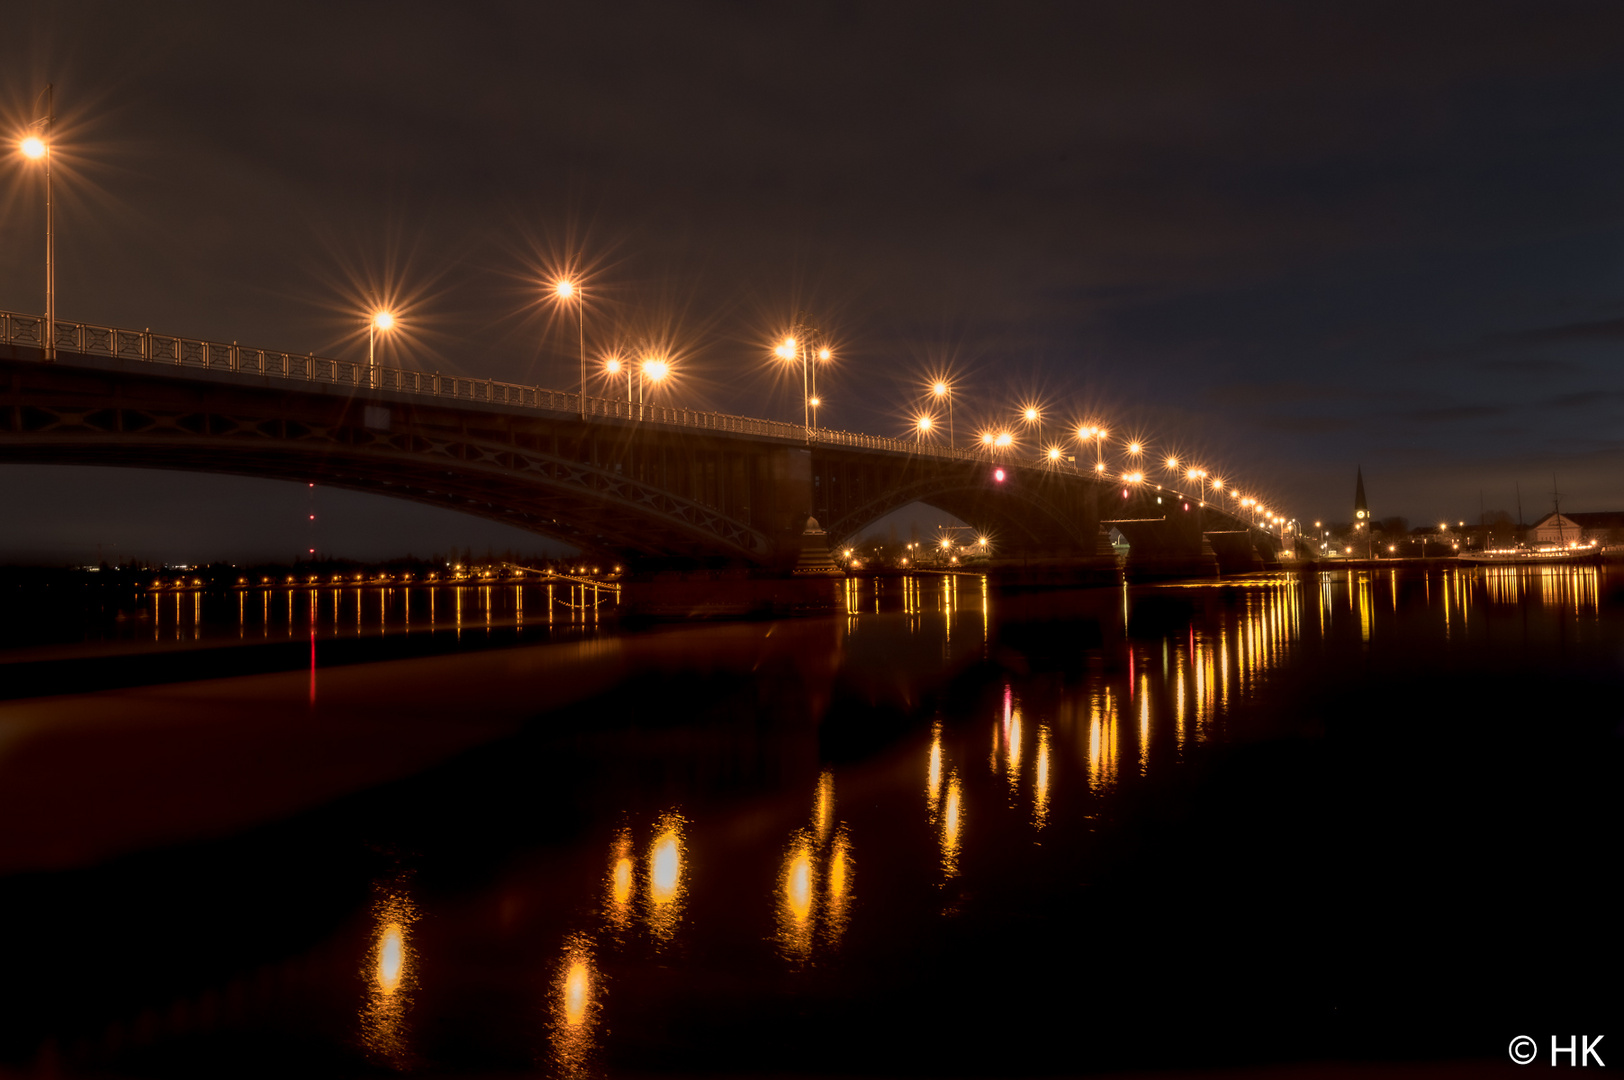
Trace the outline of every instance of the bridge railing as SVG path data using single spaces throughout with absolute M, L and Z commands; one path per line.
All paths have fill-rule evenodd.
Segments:
M 316 382 L 608 419 L 618 419 L 684 429 L 699 429 L 859 449 L 870 449 L 948 460 L 985 460 L 987 452 L 932 443 L 803 426 L 785 422 L 588 396 L 566 391 L 383 366 L 370 366 L 361 362 L 254 348 L 244 345 L 57 320 L 53 327 L 56 351 L 147 362 L 161 368 L 205 370 L 295 381 Z M 47 320 L 37 315 L 0 311 L 0 341 L 40 349 L 45 339 Z
M 635 421 L 677 428 L 699 429 L 863 449 L 874 449 L 953 460 L 973 460 L 983 456 L 981 452 L 936 444 L 818 428 L 809 429 L 792 423 L 591 396 L 574 393 L 535 386 L 441 374 L 252 347 L 158 333 L 57 320 L 54 325 L 54 346 L 62 352 L 139 361 L 162 367 L 223 372 L 294 381 L 315 382 L 601 418 Z M 42 316 L 0 311 L 0 342 L 42 349 L 46 334 L 46 321 Z

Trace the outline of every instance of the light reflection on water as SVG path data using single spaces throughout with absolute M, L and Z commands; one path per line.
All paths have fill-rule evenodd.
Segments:
M 756 861 L 743 854 L 725 799 L 695 807 L 679 793 L 657 817 L 628 782 L 619 827 L 599 826 L 577 879 L 550 880 L 541 898 L 592 924 L 592 933 L 553 930 L 529 959 L 528 1015 L 545 1017 L 547 1047 L 540 1053 L 560 1075 L 590 1075 L 612 1051 L 617 1024 L 633 1029 L 643 1018 L 616 1012 L 605 970 L 622 979 L 639 979 L 639 964 L 679 968 L 694 937 L 738 930 L 734 949 L 793 972 L 858 951 L 889 918 L 881 878 L 912 858 L 916 877 L 887 887 L 932 889 L 932 903 L 954 911 L 935 891 L 983 889 L 1017 845 L 1037 858 L 1064 859 L 1127 790 L 1233 734 L 1242 706 L 1265 694 L 1276 675 L 1337 656 L 1467 645 L 1486 638 L 1490 619 L 1533 609 L 1579 626 L 1599 619 L 1607 592 L 1595 567 L 1457 570 L 1419 580 L 1370 570 L 1146 588 L 1078 601 L 1097 642 L 1051 641 L 1065 676 L 1044 682 L 1011 664 L 985 669 L 975 692 L 946 697 L 931 721 L 900 737 L 895 798 L 856 785 L 864 761 L 794 767 L 772 760 L 774 816 Z M 899 583 L 848 582 L 837 650 L 854 650 L 870 631 L 901 625 L 939 665 L 981 657 L 993 645 L 1013 653 L 984 585 L 924 576 Z M 381 1065 L 406 1069 L 424 1058 L 414 1045 L 420 968 L 414 931 L 419 915 L 405 886 L 380 886 L 371 908 L 360 1025 L 366 1052 Z M 303 634 L 342 623 L 393 630 L 405 606 L 376 592 L 333 591 L 232 603 L 239 620 L 285 621 Z M 440 615 L 488 626 L 502 590 L 458 590 L 452 604 L 429 589 L 412 613 L 414 633 Z M 1133 615 L 1170 599 L 1187 604 L 1160 622 L 1134 628 Z M 979 595 L 980 617 L 958 621 L 963 606 Z M 508 612 L 517 624 L 522 596 Z M 863 894 L 853 892 L 861 864 Z
M 552 983 L 549 1031 L 552 1072 L 556 1075 L 573 1078 L 594 1074 L 598 1043 L 598 1029 L 602 1005 L 600 979 L 594 958 L 594 946 L 590 937 L 582 933 L 574 933 L 565 941 Z
M 775 908 L 776 936 L 781 956 L 798 964 L 809 960 L 821 939 L 824 949 L 836 950 L 847 927 L 851 884 L 855 868 L 847 826 L 835 819 L 834 773 L 826 768 L 818 776 L 810 825 L 795 830 L 785 848 L 777 881 Z
M 687 889 L 684 862 L 685 857 L 684 840 L 685 819 L 675 811 L 669 811 L 658 820 L 646 859 L 645 924 L 656 941 L 667 945 L 673 940 L 681 924 Z
M 417 961 L 411 938 L 411 929 L 418 916 L 410 895 L 402 883 L 392 882 L 376 885 L 372 909 L 373 935 L 363 974 L 367 991 L 360 1017 L 362 1041 L 371 1057 L 395 1069 L 408 1069 L 416 1059 L 409 1042 L 410 1028 L 408 1016 L 417 985 Z
M 237 589 L 217 594 L 204 591 L 144 592 L 106 597 L 103 621 L 75 627 L 78 641 L 147 641 L 161 646 L 228 638 L 247 643 L 276 641 L 301 636 L 313 629 L 321 639 L 443 632 L 459 637 L 469 630 L 484 633 L 497 631 L 574 636 L 601 632 L 612 609 L 605 590 L 597 599 L 577 586 L 556 594 L 549 584 L 472 585 L 423 583 L 407 585 L 328 585 Z M 25 636 L 18 644 L 37 644 Z

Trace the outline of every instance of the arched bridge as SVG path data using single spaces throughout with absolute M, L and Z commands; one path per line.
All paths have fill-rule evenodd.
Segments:
M 531 386 L 456 377 L 87 324 L 54 323 L 54 360 L 45 360 L 46 321 L 36 316 L 0 312 L 0 461 L 180 469 L 295 480 L 392 495 L 484 516 L 648 567 L 737 565 L 786 570 L 796 565 L 808 516 L 816 516 L 834 542 L 857 538 L 873 521 L 914 500 L 938 507 L 992 536 L 997 557 L 1084 562 L 1101 556 L 1102 524 L 1113 524 L 1129 538 L 1135 561 L 1201 559 L 1205 542 L 1225 567 L 1242 568 L 1275 555 L 1273 540 L 1218 508 L 1148 484 L 1126 488 L 1075 472 L 993 460 L 980 452 L 660 406 L 645 406 Z

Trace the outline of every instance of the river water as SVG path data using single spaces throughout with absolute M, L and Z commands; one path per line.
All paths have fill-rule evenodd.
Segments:
M 525 1075 L 1045 1075 L 1313 1062 L 1502 1062 L 1512 1037 L 1607 1033 L 1620 1015 L 1618 887 L 1624 627 L 1624 572 L 1551 567 L 1414 573 L 1354 571 L 1007 595 L 970 576 L 849 581 L 842 615 L 775 622 L 617 629 L 610 608 L 511 586 L 83 596 L 9 609 L 0 678 L 0 1066 L 23 1074 L 175 1076 Z

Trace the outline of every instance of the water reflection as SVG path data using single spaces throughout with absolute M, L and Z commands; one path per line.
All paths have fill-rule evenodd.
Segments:
M 1035 829 L 1042 830 L 1047 822 L 1049 805 L 1050 737 L 1048 726 L 1039 726 L 1039 732 L 1033 796 L 1034 803 L 1033 814 L 1033 824 Z
M 940 830 L 941 865 L 945 881 L 959 876 L 960 837 L 962 822 L 962 788 L 956 769 L 949 774 Z
M 839 946 L 840 940 L 847 928 L 851 878 L 853 868 L 850 853 L 850 843 L 846 830 L 843 826 L 836 834 L 830 850 L 828 865 L 828 906 L 825 926 L 827 945 L 831 950 Z
M 565 1076 L 593 1072 L 616 1030 L 645 1022 L 613 1011 L 604 971 L 632 981 L 639 963 L 671 968 L 733 931 L 743 967 L 795 970 L 840 955 L 832 970 L 853 970 L 898 911 L 950 905 L 955 894 L 987 898 L 989 878 L 1026 858 L 1051 867 L 1074 854 L 1079 839 L 1126 805 L 1158 790 L 1141 779 L 1171 769 L 1206 743 L 1251 734 L 1240 728 L 1283 673 L 1411 653 L 1443 664 L 1492 638 L 1497 647 L 1539 628 L 1582 629 L 1601 617 L 1618 585 L 1595 568 L 1509 567 L 1450 571 L 1424 578 L 1358 571 L 1243 582 L 1145 588 L 1076 600 L 1096 644 L 1077 647 L 1087 662 L 1043 653 L 1053 634 L 1021 636 L 1004 613 L 996 621 L 994 663 L 953 672 L 952 692 L 913 696 L 940 704 L 941 713 L 866 754 L 898 776 L 886 803 L 878 770 L 806 768 L 815 757 L 728 759 L 727 779 L 756 766 L 747 814 L 721 794 L 684 804 L 694 821 L 674 811 L 595 824 L 577 876 L 537 892 L 558 911 L 525 955 L 524 1015 L 549 1033 L 537 1056 Z M 409 1068 L 428 1053 L 436 994 L 418 994 L 417 915 L 404 887 L 388 886 L 374 900 L 365 943 L 344 941 L 340 972 L 359 968 L 365 991 L 359 1026 L 368 1056 L 383 1067 Z M 438 605 L 434 589 L 409 609 L 410 590 L 361 592 L 348 588 L 301 591 L 228 603 L 234 634 L 275 623 L 302 653 L 301 635 L 396 629 L 395 616 L 427 630 L 442 610 L 475 633 L 500 620 L 501 589 L 460 589 Z M 878 625 L 923 644 L 899 679 L 919 677 L 918 656 L 937 666 L 946 642 L 975 637 L 972 583 L 926 579 L 924 587 L 893 585 L 880 619 L 865 609 L 863 586 L 847 583 L 848 609 L 834 619 L 855 640 Z M 165 636 L 194 633 L 195 598 L 161 603 Z M 541 623 L 533 604 L 515 594 L 511 617 Z M 628 785 L 616 814 L 644 804 L 645 792 Z M 353 1031 L 355 999 L 345 993 L 337 1026 Z M 725 850 L 730 856 L 698 863 L 703 888 L 695 891 L 693 856 Z M 621 1000 L 654 1000 L 641 983 Z M 973 840 L 965 827 L 969 801 L 977 806 Z M 1157 602 L 1165 605 L 1160 621 L 1142 618 Z M 436 965 L 432 988 L 448 999 Z M 569 933 L 586 918 L 593 936 Z M 787 792 L 778 787 L 784 774 L 798 778 Z M 980 898 L 964 911 L 987 911 Z M 1539 608 L 1550 620 L 1524 618 Z
M 395 1069 L 408 1069 L 415 1061 L 409 1045 L 408 1011 L 416 989 L 416 961 L 409 934 L 418 914 L 406 889 L 399 884 L 377 885 L 372 911 L 373 935 L 364 973 L 367 992 L 360 1019 L 363 1044 L 371 1057 Z
M 942 777 L 943 754 L 941 742 L 941 725 L 938 721 L 932 727 L 932 741 L 929 753 L 926 788 L 928 815 L 930 820 L 934 822 L 936 816 Z
M 817 788 L 815 815 L 818 837 L 820 842 L 827 837 L 828 831 L 833 819 L 834 801 L 833 773 L 825 769 L 820 776 Z
M 776 894 L 776 936 L 781 956 L 800 963 L 810 958 L 819 939 L 818 926 L 821 921 L 824 948 L 837 948 L 848 924 L 848 907 L 854 866 L 849 834 L 845 826 L 834 822 L 834 779 L 831 770 L 821 772 L 814 797 L 813 822 L 792 834 L 780 863 Z
M 155 641 L 184 641 L 229 635 L 243 641 L 287 639 L 313 627 L 322 638 L 447 631 L 458 636 L 468 630 L 544 630 L 533 614 L 538 604 L 548 610 L 547 627 L 552 625 L 555 606 L 565 615 L 560 628 L 575 634 L 592 632 L 604 612 L 612 611 L 617 594 L 612 590 L 575 586 L 559 597 L 550 584 L 467 585 L 454 584 L 348 585 L 320 583 L 287 587 L 240 587 L 225 593 L 151 591 L 140 601 L 150 615 L 133 626 L 118 621 L 108 628 L 119 638 L 139 630 Z
M 647 927 L 657 942 L 668 943 L 674 938 L 682 920 L 687 888 L 684 874 L 685 844 L 684 839 L 685 819 L 674 810 L 661 817 L 655 827 L 655 836 L 649 847 L 646 860 L 646 878 L 647 886 L 644 916 Z
M 622 935 L 630 928 L 632 919 L 633 879 L 632 840 L 630 827 L 623 827 L 616 835 L 611 851 L 606 891 L 605 918 L 612 930 Z
M 810 955 L 813 942 L 812 920 L 814 900 L 815 871 L 813 863 L 814 850 L 811 837 L 804 832 L 796 835 L 785 856 L 779 887 L 778 924 L 777 937 L 781 949 L 788 958 L 803 960 Z
M 574 933 L 566 939 L 552 983 L 550 1029 L 550 1055 L 554 1073 L 566 1077 L 579 1077 L 592 1074 L 598 1046 L 597 1039 L 601 1008 L 600 976 L 594 961 L 592 940 L 584 934 Z

